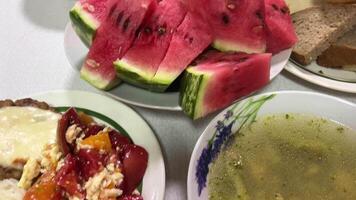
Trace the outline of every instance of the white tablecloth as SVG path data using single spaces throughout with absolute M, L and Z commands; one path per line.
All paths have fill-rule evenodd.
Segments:
M 84 90 L 96 92 L 93 88 L 79 78 L 78 73 L 67 61 L 63 47 L 63 36 L 64 28 L 68 20 L 68 11 L 75 2 L 71 0 L 0 0 L 0 11 L 0 99 L 22 97 L 44 91 L 60 89 L 69 89 Z M 131 106 L 144 117 L 155 131 L 160 142 L 165 156 L 167 175 L 167 182 L 165 200 L 186 200 L 186 179 L 190 155 L 199 136 L 212 118 L 211 116 L 194 123 L 180 112 L 169 112 L 152 110 Z M 322 88 L 305 82 L 284 71 L 268 86 L 262 92 L 282 90 L 299 90 L 316 91 L 340 97 L 356 103 L 356 95 L 337 92 Z

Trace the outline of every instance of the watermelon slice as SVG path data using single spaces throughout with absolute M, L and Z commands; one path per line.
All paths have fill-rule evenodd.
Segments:
M 204 5 L 206 19 L 211 25 L 215 35 L 213 43 L 213 47 L 222 51 L 233 51 L 251 53 L 260 53 L 265 52 L 266 46 L 266 39 L 263 18 L 263 0 L 211 0 L 201 1 L 201 5 Z
M 267 51 L 275 54 L 285 49 L 291 48 L 297 41 L 297 36 L 294 29 L 289 9 L 284 0 L 264 0 L 265 7 L 264 10 L 265 22 L 267 29 Z
M 132 84 L 142 87 L 147 88 L 150 80 L 152 79 L 169 46 L 173 34 L 178 26 L 183 20 L 186 13 L 186 9 L 180 1 L 174 0 L 164 0 L 159 3 L 158 7 L 152 16 L 147 19 L 143 24 L 133 45 L 123 57 L 115 62 L 116 69 L 119 77 L 123 80 Z
M 189 12 L 186 16 L 181 25 L 177 29 L 173 36 L 168 50 L 163 60 L 160 64 L 156 73 L 151 81 L 151 90 L 161 92 L 165 91 L 173 82 L 195 58 L 199 56 L 209 45 L 212 41 L 212 35 L 208 25 L 204 22 L 200 16 Z
M 183 78 L 182 86 L 180 96 L 180 104 L 184 112 L 194 119 L 202 117 L 219 109 L 226 107 L 238 99 L 259 89 L 266 85 L 269 81 L 270 77 L 270 68 L 271 54 L 252 54 L 238 53 L 230 54 L 217 53 L 209 57 L 207 60 L 199 61 L 199 65 L 190 67 L 187 69 Z
M 105 18 L 107 10 L 106 3 L 109 0 L 78 0 L 70 12 L 70 18 L 72 22 L 73 27 L 77 34 L 84 43 L 88 46 L 90 46 L 94 35 L 97 29 Z
M 106 7 L 110 8 L 108 13 L 106 19 L 98 29 L 94 40 L 81 70 L 81 77 L 97 88 L 107 90 L 115 86 L 119 83 L 113 63 L 117 59 L 122 57 L 127 51 L 131 45 L 135 37 L 135 33 L 141 24 L 146 15 L 151 15 L 156 6 L 156 0 L 137 0 L 133 1 L 129 0 L 109 0 Z

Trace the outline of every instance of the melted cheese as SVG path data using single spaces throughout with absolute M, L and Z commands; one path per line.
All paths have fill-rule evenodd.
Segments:
M 5 107 L 0 109 L 0 165 L 6 167 L 10 166 L 13 167 L 18 167 L 22 168 L 22 165 L 16 165 L 16 160 L 23 159 L 26 161 L 30 156 L 35 159 L 40 158 L 41 152 L 45 144 L 55 142 L 57 125 L 60 115 L 56 113 L 32 107 Z

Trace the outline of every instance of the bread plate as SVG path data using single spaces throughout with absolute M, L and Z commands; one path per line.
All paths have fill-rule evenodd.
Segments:
M 318 65 L 314 62 L 307 66 L 301 66 L 293 61 L 289 61 L 286 66 L 285 69 L 289 72 L 309 82 L 331 89 L 344 92 L 352 93 L 356 93 L 356 72 L 348 71 L 337 69 L 333 69 L 322 67 Z
M 284 113 L 295 113 L 308 114 L 317 116 L 335 121 L 345 125 L 356 131 L 356 125 L 354 115 L 356 111 L 356 105 L 346 101 L 330 96 L 317 93 L 293 91 L 282 91 L 280 92 L 268 93 L 262 94 L 248 98 L 229 107 L 214 118 L 197 141 L 190 160 L 189 169 L 187 180 L 188 200 L 208 200 L 209 186 L 207 183 L 207 177 L 210 171 L 209 165 L 213 159 L 211 156 L 214 152 L 218 155 L 222 152 L 214 150 L 218 143 L 226 143 L 232 137 L 224 137 L 225 133 L 232 134 L 239 130 L 244 122 L 244 116 L 248 115 L 252 109 L 256 115 L 252 115 L 258 117 L 265 115 Z M 209 150 L 213 145 L 213 150 Z
M 116 99 L 129 104 L 147 108 L 163 110 L 179 111 L 182 109 L 179 105 L 179 92 L 175 91 L 162 93 L 154 93 L 131 85 L 126 83 L 122 83 L 117 87 L 109 91 L 104 93 Z M 75 70 L 79 71 L 86 55 L 88 51 L 88 49 L 79 38 L 76 34 L 72 27 L 70 23 L 68 23 L 65 30 L 64 37 L 64 47 L 67 58 L 69 62 Z M 272 57 L 270 76 L 271 81 L 275 77 L 281 72 L 288 61 L 291 53 L 291 49 L 285 50 Z
M 116 129 L 122 128 L 121 132 L 127 132 L 135 144 L 137 144 L 145 148 L 149 155 L 148 166 L 142 184 L 142 194 L 144 199 L 159 200 L 163 200 L 165 188 L 165 170 L 164 161 L 158 140 L 156 138 L 153 131 L 145 121 L 136 113 L 131 109 L 123 104 L 112 99 L 98 94 L 81 91 L 55 91 L 32 95 L 29 97 L 40 101 L 44 101 L 57 108 L 70 107 L 74 107 L 82 109 L 82 110 L 96 119 L 94 120 L 112 127 L 120 127 Z
M 318 65 L 315 61 L 308 65 L 304 66 L 299 64 L 294 60 L 290 59 L 290 60 L 287 64 L 285 69 L 291 73 L 305 80 L 318 85 L 331 89 L 346 92 L 352 93 L 356 93 L 356 73 L 352 71 L 348 71 L 340 69 L 336 69 L 323 67 Z M 310 7 L 315 6 L 321 5 L 325 3 L 325 1 L 315 0 L 317 1 L 307 0 L 301 2 L 297 2 L 290 0 L 286 0 L 286 1 L 290 7 L 291 13 L 293 13 Z

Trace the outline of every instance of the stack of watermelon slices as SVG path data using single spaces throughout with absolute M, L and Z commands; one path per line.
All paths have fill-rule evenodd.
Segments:
M 90 48 L 88 55 L 85 60 L 81 72 L 81 77 L 99 89 L 109 90 L 114 87 L 122 80 L 131 84 L 154 91 L 164 92 L 181 74 L 185 74 L 181 85 L 181 105 L 184 111 L 194 118 L 201 117 L 217 109 L 227 106 L 240 97 L 256 90 L 268 83 L 269 70 L 265 68 L 270 65 L 269 53 L 275 54 L 285 49 L 291 48 L 297 41 L 288 8 L 284 0 L 160 0 L 79 0 L 70 12 L 72 23 L 77 34 Z M 221 88 L 236 88 L 229 90 L 231 94 L 219 93 L 215 87 L 201 87 L 196 80 L 204 78 L 203 85 L 209 85 L 209 77 L 224 76 L 228 79 L 229 68 L 238 69 L 239 73 L 230 81 L 218 83 L 215 78 L 211 79 L 215 85 L 222 84 Z M 221 58 L 213 61 L 204 61 L 203 71 L 200 66 L 191 67 L 191 63 L 207 49 L 210 45 L 223 53 L 210 53 L 206 55 Z M 206 107 L 206 99 L 186 100 L 195 95 L 204 93 L 214 100 L 213 94 L 218 94 L 225 100 Z M 253 77 L 247 73 L 251 71 L 260 74 Z M 253 79 L 260 84 L 255 85 L 250 83 L 249 79 Z M 248 58 L 246 62 L 240 60 L 235 56 Z M 238 56 L 229 52 L 239 52 Z M 233 59 L 226 63 L 226 58 Z M 243 93 L 239 88 L 243 87 Z

